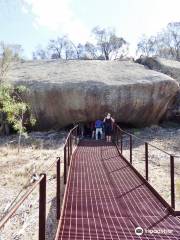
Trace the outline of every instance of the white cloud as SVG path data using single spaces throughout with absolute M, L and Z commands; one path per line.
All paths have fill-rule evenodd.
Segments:
M 68 34 L 68 35 L 72 40 L 76 41 L 85 42 L 89 37 L 89 32 L 83 23 L 78 18 L 73 12 L 70 6 L 70 0 L 22 0 L 23 2 L 22 8 L 23 12 L 28 11 L 28 13 L 32 14 L 34 18 L 34 22 L 33 25 L 37 28 L 42 27 L 42 26 L 47 28 L 52 31 L 56 32 L 58 34 L 62 33 L 64 34 Z
M 137 44 L 141 38 L 144 33 L 148 37 L 152 35 L 156 35 L 157 33 L 162 31 L 166 27 L 169 22 L 180 21 L 180 16 L 179 12 L 180 6 L 180 1 L 178 0 L 150 0 L 129 0 L 130 6 L 131 6 L 129 12 L 126 11 L 124 15 L 124 26 L 122 26 L 123 30 L 122 32 L 124 37 L 130 42 L 130 54 L 135 55 Z
M 23 5 L 22 5 L 21 9 L 23 13 L 28 14 L 28 12 L 27 8 Z

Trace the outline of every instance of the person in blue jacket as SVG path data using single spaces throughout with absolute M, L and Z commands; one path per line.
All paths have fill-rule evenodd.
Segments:
M 98 134 L 100 133 L 101 138 L 102 140 L 102 135 L 103 131 L 102 133 L 103 125 L 103 121 L 98 119 L 97 121 L 96 119 L 95 125 L 96 133 L 95 131 L 96 139 L 97 141 L 98 139 Z

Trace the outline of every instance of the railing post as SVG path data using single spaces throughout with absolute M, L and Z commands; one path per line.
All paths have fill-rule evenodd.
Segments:
M 46 226 L 46 174 L 40 174 L 44 176 L 41 181 L 40 183 L 39 192 L 39 240 L 45 240 Z
M 76 146 L 78 143 L 78 126 L 76 129 Z
M 119 138 L 118 134 L 119 132 L 117 127 L 116 126 L 117 132 L 116 130 L 117 134 L 116 141 L 117 146 L 118 146 Z
M 170 164 L 171 178 L 171 206 L 174 210 L 175 208 L 175 191 L 174 176 L 174 156 L 171 155 L 170 158 Z
M 77 145 L 77 127 L 76 127 L 74 136 L 75 138 L 75 145 Z
M 128 135 L 130 136 L 130 162 L 132 165 L 132 135 Z
M 66 184 L 66 178 L 67 174 L 66 170 L 67 168 L 66 163 L 67 165 L 66 160 L 66 154 L 67 156 L 66 151 L 66 145 L 64 148 L 64 184 Z
M 69 136 L 68 142 L 69 154 L 69 158 L 70 156 L 70 134 Z M 69 164 L 67 165 L 69 166 L 70 163 L 68 159 Z
M 114 124 L 113 129 L 113 141 L 116 145 L 117 132 L 117 128 Z
M 70 158 L 72 154 L 72 132 L 70 135 Z
M 149 143 L 145 142 L 145 169 L 146 173 L 145 174 L 147 175 L 145 175 L 147 182 L 148 180 L 148 144 Z
M 70 139 L 69 137 L 67 142 L 68 146 L 68 167 L 70 164 Z
M 58 157 L 56 168 L 56 179 L 57 177 L 56 182 L 57 180 L 56 188 L 57 186 L 56 193 L 56 206 L 57 216 L 57 220 L 61 219 L 60 218 L 60 211 L 61 207 L 60 204 L 61 206 L 60 197 L 61 192 L 60 177 L 60 169 L 61 171 L 60 166 L 60 157 Z
M 121 155 L 123 152 L 123 135 L 121 130 Z

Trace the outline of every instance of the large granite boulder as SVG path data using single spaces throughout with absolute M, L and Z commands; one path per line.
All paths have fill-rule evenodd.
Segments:
M 179 89 L 178 83 L 170 77 L 158 72 L 148 70 L 143 66 L 136 63 L 125 61 L 70 61 L 50 60 L 48 61 L 30 61 L 22 63 L 13 67 L 10 76 L 10 80 L 16 84 L 26 84 L 30 89 L 30 93 L 25 96 L 27 100 L 31 105 L 40 129 L 57 128 L 63 127 L 73 123 L 93 121 L 98 118 L 103 118 L 106 113 L 111 112 L 116 121 L 129 124 L 136 126 L 141 126 L 158 123 L 162 118 L 166 112 L 167 108 L 171 105 L 175 96 Z

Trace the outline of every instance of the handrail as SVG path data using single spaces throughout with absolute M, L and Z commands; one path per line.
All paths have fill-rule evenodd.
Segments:
M 180 156 L 177 156 L 167 152 L 164 150 L 152 144 L 148 141 L 144 141 L 144 140 L 131 133 L 127 132 L 122 129 L 116 124 L 117 128 L 122 132 L 123 132 L 129 136 L 131 136 L 139 140 L 140 140 L 145 143 L 149 143 L 147 144 L 150 145 L 152 147 L 156 148 L 156 149 L 161 151 L 170 156 L 179 157 L 180 157 Z
M 25 199 L 29 196 L 40 182 L 42 180 L 43 176 L 40 177 L 40 178 L 35 181 L 29 190 L 25 192 L 23 196 L 21 196 L 21 197 L 15 205 L 13 205 L 9 212 L 3 217 L 2 218 L 1 220 L 0 218 L 0 230 L 2 226 L 2 224 L 1 226 L 2 221 L 12 210 L 17 204 L 18 206 L 19 201 L 20 203 L 22 199 L 27 195 L 27 197 Z M 58 162 L 60 158 L 58 156 L 57 159 L 46 169 L 45 173 L 46 173 L 51 170 L 54 165 Z M 20 204 L 21 205 L 23 202 Z M 40 175 L 42 175 L 41 173 Z
M 55 161 L 46 169 L 45 173 L 47 174 L 47 172 L 49 172 L 53 167 L 54 166 L 55 166 L 57 162 L 58 162 L 60 158 L 58 156 Z
M 180 155 L 172 155 L 176 158 L 180 158 Z
M 17 210 L 29 196 L 34 190 L 39 184 L 39 240 L 45 240 L 46 219 L 46 174 L 56 165 L 57 180 L 56 189 L 57 216 L 57 220 L 61 219 L 60 218 L 60 210 L 61 212 L 60 203 L 60 157 L 56 157 L 58 158 L 46 169 L 45 173 L 40 174 L 40 177 L 30 188 L 17 202 L 10 210 L 0 221 L 0 230 L 14 214 Z M 69 163 L 73 150 L 72 134 L 75 133 L 75 144 L 77 144 L 78 129 L 78 125 L 77 125 L 71 129 L 68 134 L 64 144 L 64 149 L 66 152 L 66 147 L 68 150 L 68 163 Z M 64 171 L 66 170 L 66 162 L 67 154 L 65 154 L 64 157 Z M 66 172 L 63 174 L 66 175 Z
M 0 221 L 0 230 L 14 214 L 23 203 L 30 195 L 35 189 L 38 185 L 39 187 L 39 240 L 45 240 L 46 220 L 46 173 L 42 173 L 41 175 L 40 173 L 40 177 L 31 187 L 18 201 L 10 210 Z M 59 219 L 60 213 L 59 214 L 60 210 L 60 157 L 57 157 L 56 161 L 48 168 L 46 172 L 48 171 L 56 164 L 57 181 L 56 188 L 56 194 L 57 210 L 56 208 L 57 214 L 57 219 Z
M 72 137 L 74 133 L 74 135 L 76 140 L 75 145 L 77 145 L 78 129 L 79 125 L 74 126 L 71 130 L 70 130 L 65 142 L 64 147 L 64 183 L 65 185 L 67 181 L 67 177 L 70 164 L 71 158 L 73 151 L 73 146 Z
M 145 177 L 146 178 L 142 177 L 148 184 L 149 174 L 149 146 L 153 147 L 169 156 L 170 164 L 170 181 L 171 201 L 171 206 L 163 199 L 163 201 L 165 201 L 167 205 L 171 207 L 171 209 L 174 214 L 179 215 L 180 213 L 180 212 L 176 211 L 175 208 L 175 179 L 174 162 L 176 155 L 171 154 L 167 152 L 140 138 L 130 133 L 123 130 L 116 124 L 114 124 L 114 130 L 115 143 L 119 152 L 119 136 L 120 136 L 120 152 L 123 157 L 123 133 L 124 133 L 130 137 L 129 140 L 129 150 L 130 158 L 129 156 L 130 164 L 131 165 L 133 166 L 133 161 L 132 157 L 133 145 L 132 139 L 133 137 L 137 139 L 142 141 L 144 143 L 145 163 Z M 153 191 L 157 193 L 157 192 L 152 186 L 150 187 L 154 190 Z M 118 133 L 119 130 L 120 134 L 120 135 Z M 162 201 L 162 196 L 161 199 Z
M 71 134 L 74 130 L 78 128 L 78 124 L 76 125 L 71 129 L 70 130 L 67 136 L 65 141 L 64 146 L 66 145 L 69 138 Z
M 12 216 L 21 205 L 28 197 L 39 184 L 42 180 L 44 177 L 44 175 L 42 175 L 39 180 L 36 181 L 33 185 L 20 199 L 7 214 L 4 216 L 0 222 L 0 230 L 5 224 Z

